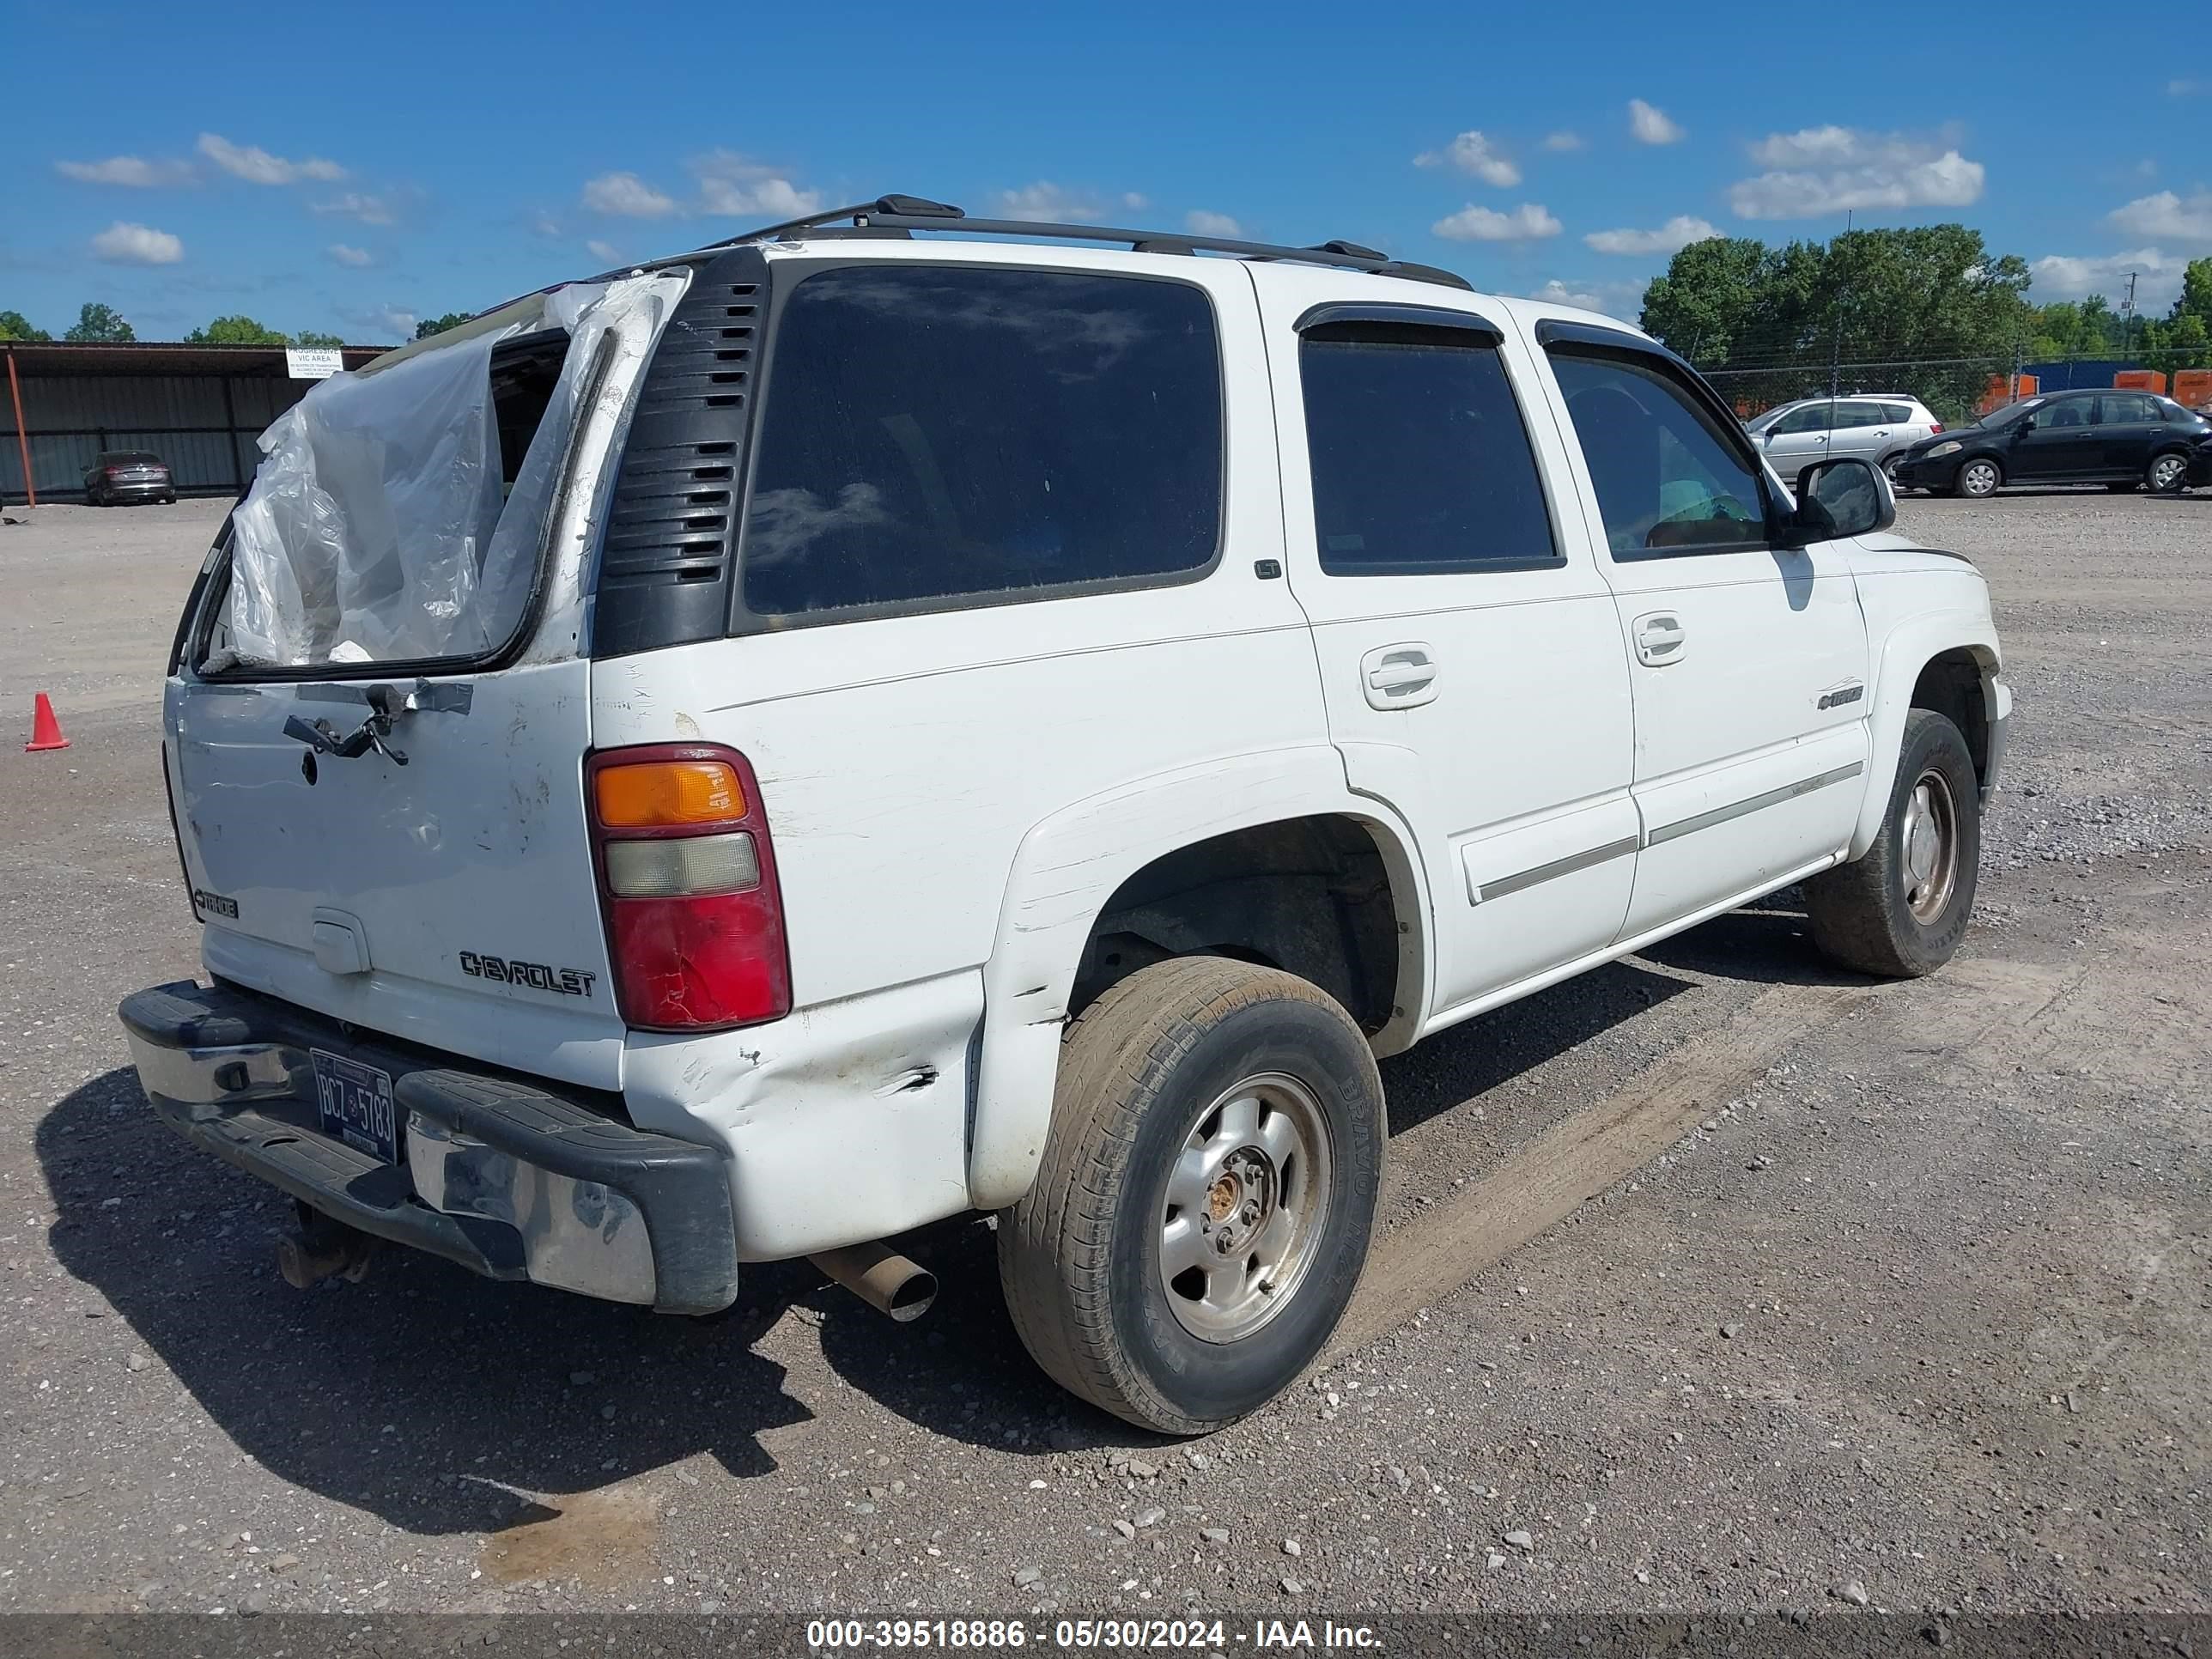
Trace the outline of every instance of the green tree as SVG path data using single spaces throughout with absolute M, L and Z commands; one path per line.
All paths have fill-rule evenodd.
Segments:
M 255 319 L 240 313 L 217 317 L 204 328 L 196 329 L 185 337 L 189 343 L 241 344 L 281 346 L 291 343 L 284 333 L 266 327 Z
M 132 325 L 110 306 L 100 302 L 87 302 L 82 307 L 78 321 L 65 332 L 64 339 L 73 342 L 129 343 L 137 339 Z
M 2185 270 L 2182 292 L 2171 315 L 2177 320 L 2191 315 L 2203 319 L 2209 329 L 2212 329 L 2212 255 L 2191 261 Z
M 0 311 L 0 340 L 11 340 L 29 343 L 50 342 L 52 337 L 46 331 L 35 328 L 16 310 Z
M 1713 376 L 1723 392 L 1747 410 L 1827 390 L 1832 380 L 1916 392 L 1948 418 L 1955 418 L 1978 398 L 1990 373 L 2008 368 L 2036 320 L 2025 300 L 2030 273 L 2017 256 L 1990 254 L 1979 233 L 1960 224 L 1849 232 L 1827 242 L 1798 241 L 1775 247 L 1748 239 L 1711 240 L 1683 249 L 1645 294 L 1643 325 Z
M 2172 376 L 2179 370 L 2212 368 L 2212 331 L 2204 317 L 2195 313 L 2181 313 L 2165 323 L 2148 319 L 2142 325 L 2143 337 L 2139 355 L 2145 367 Z
M 347 342 L 339 335 L 313 331 L 301 331 L 294 337 L 292 343 L 303 347 L 323 348 L 342 348 Z
M 471 320 L 471 313 L 454 312 L 434 318 L 424 318 L 417 323 L 414 337 L 417 340 L 425 339 L 457 327 Z

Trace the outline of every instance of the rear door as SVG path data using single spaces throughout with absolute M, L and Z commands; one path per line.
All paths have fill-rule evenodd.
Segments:
M 1565 462 L 1557 428 L 1547 418 L 1528 421 L 1533 363 L 1517 332 L 1450 294 L 1430 306 L 1378 301 L 1405 286 L 1287 268 L 1258 273 L 1279 415 L 1289 577 L 1311 624 L 1330 730 L 1353 789 L 1392 805 L 1413 828 L 1431 876 L 1438 937 L 1435 1006 L 1441 1012 L 1606 947 L 1619 931 L 1634 876 L 1637 820 L 1629 794 L 1632 707 L 1613 606 L 1575 503 L 1558 492 Z
M 1877 465 L 1887 452 L 1894 432 L 1881 404 L 1869 400 L 1848 399 L 1833 405 L 1835 411 L 1829 434 L 1829 455 L 1852 456 Z
M 1577 471 L 1589 492 L 1587 508 L 1607 538 L 1603 560 L 1630 665 L 1635 712 L 1633 790 L 1644 843 L 1623 935 L 1638 936 L 1738 899 L 1839 853 L 1848 842 L 1866 787 L 1866 635 L 1845 546 L 1777 547 L 1769 532 L 1770 506 L 1755 459 L 1723 405 L 1668 356 L 1628 334 L 1573 323 L 1539 324 L 1565 424 L 1577 437 Z
M 2154 443 L 2164 433 L 2164 417 L 2156 400 L 2146 393 L 2116 390 L 2100 396 L 2097 427 L 2098 449 L 2103 470 L 2116 478 L 2141 478 L 2147 471 Z

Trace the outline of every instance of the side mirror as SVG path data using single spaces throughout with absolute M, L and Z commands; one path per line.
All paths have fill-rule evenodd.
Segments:
M 2015 425 L 2015 434 L 2022 434 L 2035 430 L 2037 426 L 2037 417 L 2032 413 L 2022 417 Z
M 1796 485 L 1796 507 L 1784 526 L 1783 544 L 1795 547 L 1875 532 L 1890 527 L 1896 517 L 1894 495 L 1882 473 L 1870 463 L 1856 458 L 1838 458 L 1811 465 L 1800 472 Z

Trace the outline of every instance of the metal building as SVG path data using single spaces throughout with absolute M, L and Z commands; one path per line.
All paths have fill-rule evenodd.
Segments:
M 258 434 L 315 382 L 290 378 L 283 347 L 151 343 L 0 343 L 9 384 L 0 391 L 0 501 L 23 502 L 25 454 L 40 501 L 84 500 L 83 473 L 102 450 L 149 450 L 167 463 L 182 495 L 241 494 L 258 463 Z M 388 348 L 344 348 L 344 367 L 357 369 Z

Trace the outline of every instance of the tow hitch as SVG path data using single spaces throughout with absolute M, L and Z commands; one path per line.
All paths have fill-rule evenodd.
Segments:
M 277 1242 L 277 1265 L 283 1279 L 296 1289 L 309 1290 L 334 1275 L 356 1284 L 366 1275 L 378 1239 L 336 1220 L 295 1200 L 295 1223 Z

